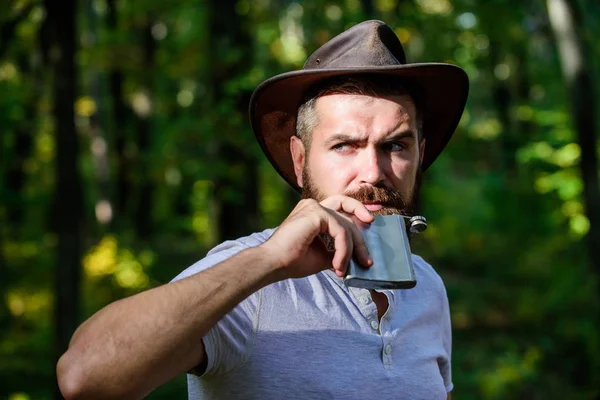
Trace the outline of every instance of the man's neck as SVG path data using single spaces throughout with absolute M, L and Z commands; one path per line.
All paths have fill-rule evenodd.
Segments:
M 374 290 L 370 290 L 371 296 L 373 300 L 377 307 L 378 313 L 378 320 L 380 321 L 383 316 L 387 310 L 389 306 L 388 300 L 386 295 L 383 293 L 377 292 Z

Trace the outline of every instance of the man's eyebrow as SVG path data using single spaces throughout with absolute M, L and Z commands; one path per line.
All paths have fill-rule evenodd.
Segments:
M 332 145 L 335 143 L 357 143 L 365 141 L 362 137 L 343 133 L 339 133 L 331 136 L 325 141 L 325 145 L 328 146 Z M 379 141 L 379 143 L 387 143 L 393 141 L 404 139 L 416 139 L 416 133 L 411 129 L 406 129 L 396 133 L 391 136 L 386 138 Z
M 325 143 L 328 146 L 334 143 L 344 142 L 349 143 L 356 143 L 362 141 L 363 139 L 359 137 L 346 134 L 342 133 L 338 133 L 333 135 L 326 140 Z
M 381 142 L 386 142 L 408 138 L 411 139 L 416 139 L 417 135 L 415 131 L 411 129 L 406 129 L 401 131 L 400 131 L 385 139 Z

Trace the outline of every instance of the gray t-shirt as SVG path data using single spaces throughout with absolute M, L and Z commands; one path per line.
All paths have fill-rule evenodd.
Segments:
M 441 278 L 421 257 L 412 255 L 418 285 L 411 290 L 381 290 L 388 298 L 389 308 L 383 319 L 378 323 L 377 310 L 368 290 L 347 287 L 332 271 L 327 270 L 305 278 L 284 280 L 270 285 L 251 295 L 220 320 L 203 338 L 208 360 L 208 367 L 202 376 L 188 374 L 189 399 L 401 399 L 422 400 L 445 399 L 453 387 L 451 379 L 451 326 L 447 295 Z M 189 276 L 211 267 L 241 251 L 265 242 L 275 230 L 270 229 L 233 241 L 226 241 L 210 251 L 206 257 L 179 274 L 174 280 Z

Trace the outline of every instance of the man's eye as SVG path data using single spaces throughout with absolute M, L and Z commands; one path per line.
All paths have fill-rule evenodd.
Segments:
M 333 146 L 332 145 L 332 149 L 336 151 L 345 151 L 350 149 L 351 148 L 350 144 L 346 143 L 339 143 Z
M 385 150 L 392 152 L 398 152 L 403 150 L 407 147 L 402 143 L 398 142 L 390 142 L 385 145 Z

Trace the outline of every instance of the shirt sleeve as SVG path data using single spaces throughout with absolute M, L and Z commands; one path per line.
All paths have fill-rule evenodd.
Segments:
M 452 347 L 452 334 L 451 321 L 448 297 L 445 288 L 442 283 L 442 317 L 441 323 L 442 343 L 445 354 L 443 358 L 439 360 L 439 366 L 444 382 L 445 387 L 447 392 L 451 392 L 453 388 L 451 363 Z
M 207 363 L 203 373 L 195 369 L 190 372 L 199 376 L 221 375 L 229 373 L 244 363 L 250 354 L 255 334 L 257 322 L 259 293 L 256 292 L 241 302 L 228 313 L 199 340 L 203 341 L 207 357 Z M 212 249 L 205 258 L 192 265 L 174 278 L 172 282 L 185 278 L 203 271 L 232 257 L 249 246 L 239 241 L 227 241 Z

